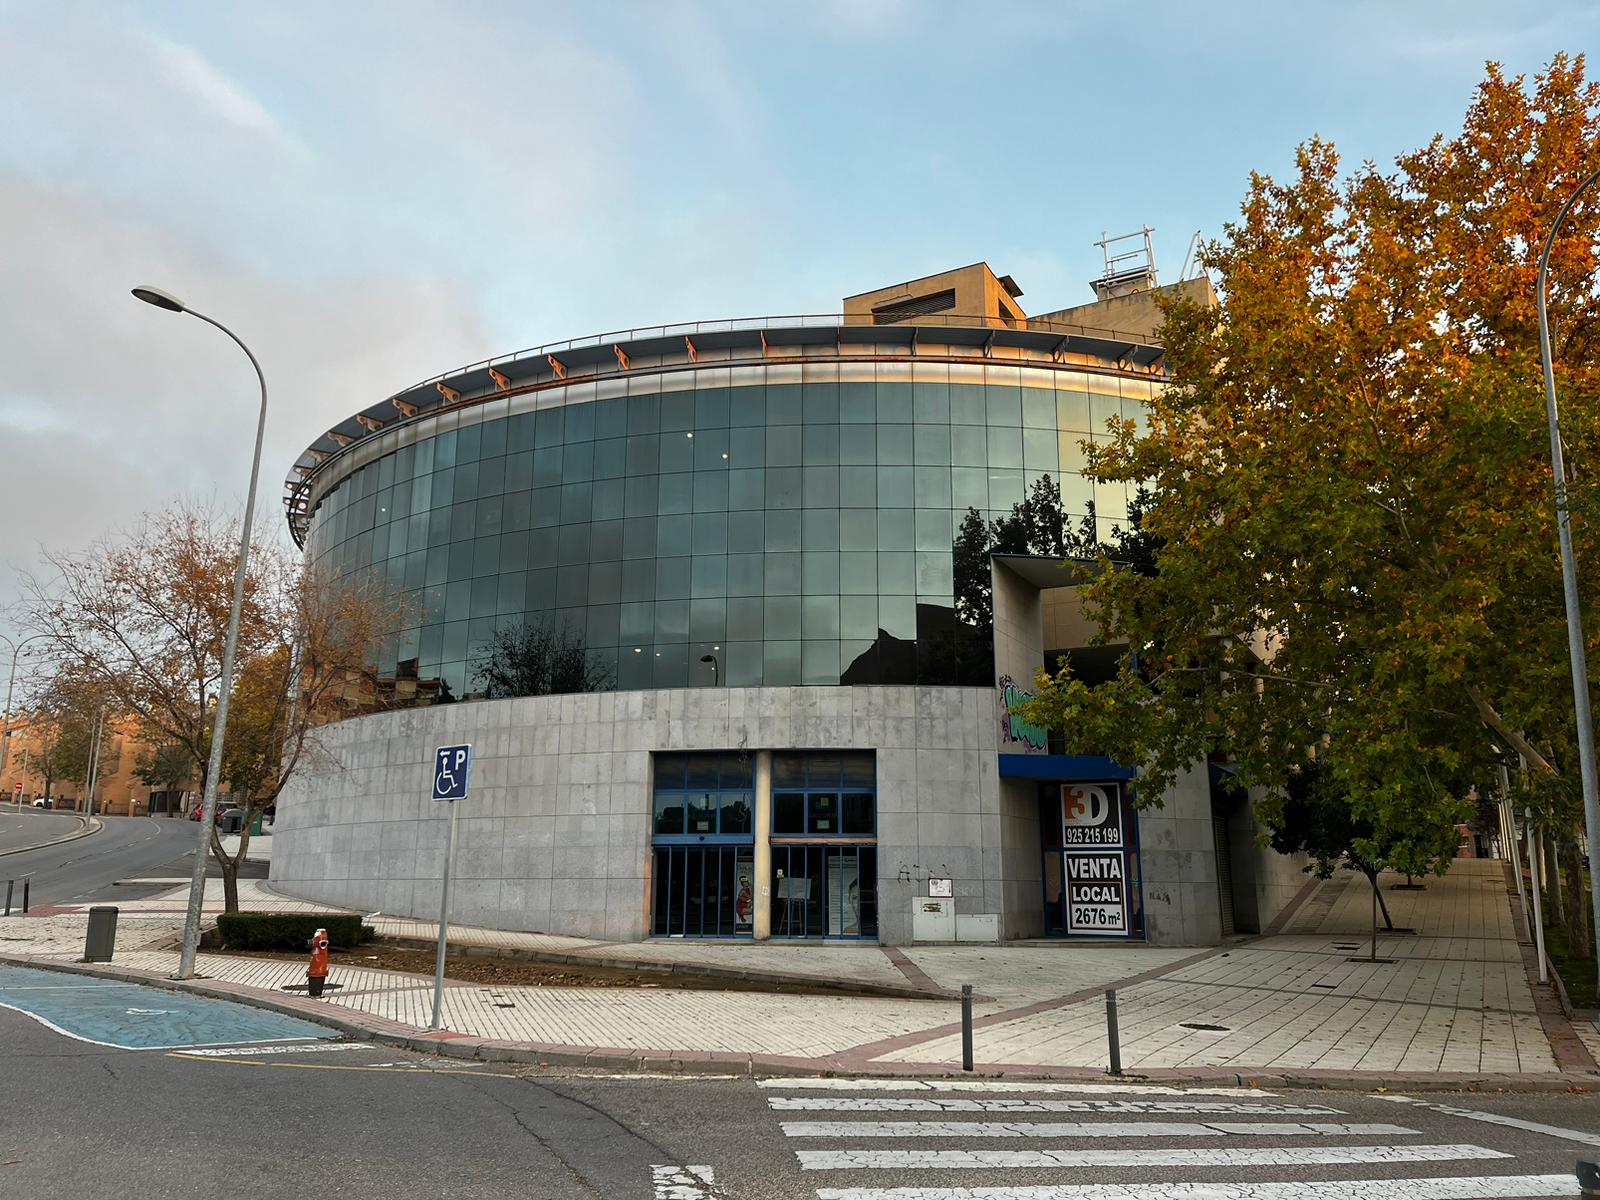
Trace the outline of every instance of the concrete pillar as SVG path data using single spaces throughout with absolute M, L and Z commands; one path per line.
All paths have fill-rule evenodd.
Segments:
M 756 941 L 770 938 L 772 905 L 771 901 L 772 867 L 770 836 L 772 821 L 772 751 L 759 750 L 755 759 L 754 845 L 755 905 L 753 916 L 753 936 Z

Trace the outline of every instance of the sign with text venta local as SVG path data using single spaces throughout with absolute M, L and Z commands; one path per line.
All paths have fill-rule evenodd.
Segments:
M 467 799 L 472 755 L 470 744 L 438 747 L 435 753 L 432 796 L 433 800 L 451 802 Z
M 1121 790 L 1114 783 L 1073 783 L 1062 785 L 1063 841 L 1068 893 L 1067 925 L 1070 933 L 1126 935 L 1128 931 L 1127 858 Z

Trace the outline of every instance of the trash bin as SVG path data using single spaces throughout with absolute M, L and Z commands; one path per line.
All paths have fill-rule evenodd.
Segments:
M 221 832 L 225 835 L 232 835 L 240 833 L 243 827 L 244 813 L 242 809 L 235 808 L 224 811 Z
M 261 836 L 263 831 L 263 815 L 258 812 L 253 821 L 250 828 L 251 837 Z
M 83 962 L 111 962 L 113 957 L 119 908 L 113 906 L 95 906 L 90 909 Z

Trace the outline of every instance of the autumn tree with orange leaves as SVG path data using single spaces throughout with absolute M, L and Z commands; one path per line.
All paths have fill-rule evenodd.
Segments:
M 182 502 L 145 518 L 130 533 L 106 537 L 83 552 L 47 553 L 51 576 L 31 583 L 30 624 L 49 635 L 50 652 L 64 663 L 89 672 L 120 709 L 136 715 L 149 739 L 182 749 L 203 791 L 238 548 L 238 521 Z M 237 871 L 247 856 L 251 823 L 279 794 L 294 772 L 320 752 L 316 727 L 334 715 L 348 715 L 351 697 L 362 694 L 370 648 L 399 621 L 402 604 L 378 583 L 360 578 L 326 580 L 280 544 L 261 544 L 250 555 L 220 783 L 245 816 L 245 828 L 235 853 L 226 854 L 218 830 L 211 830 L 211 850 L 222 868 L 227 911 L 238 910 Z
M 1535 305 L 1538 254 L 1560 207 L 1600 161 L 1600 89 L 1585 78 L 1584 59 L 1560 56 L 1530 81 L 1489 66 L 1458 135 L 1438 137 L 1386 170 L 1369 163 L 1345 174 L 1333 145 L 1316 138 L 1299 148 L 1292 178 L 1253 177 L 1239 217 L 1203 255 L 1223 300 L 1215 309 L 1180 303 L 1168 309 L 1164 337 L 1171 382 L 1150 407 L 1148 434 L 1114 420 L 1114 441 L 1093 451 L 1090 475 L 1152 490 L 1143 525 L 1159 544 L 1154 574 L 1109 570 L 1085 591 L 1110 640 L 1129 644 L 1137 661 L 1108 683 L 1091 688 L 1064 670 L 1046 679 L 1027 716 L 1063 732 L 1071 748 L 1143 765 L 1140 798 L 1156 802 L 1181 772 L 1219 750 L 1237 762 L 1241 784 L 1266 789 L 1269 819 L 1290 780 L 1314 754 L 1391 860 L 1423 847 L 1434 870 L 1446 867 L 1440 830 L 1456 820 L 1471 786 L 1493 787 L 1498 766 L 1520 754 L 1535 773 L 1576 776 L 1577 759 Z M 1594 280 L 1600 197 L 1592 192 L 1575 208 L 1551 256 L 1550 310 L 1565 443 L 1576 482 L 1574 527 L 1592 655 L 1600 628 L 1600 517 L 1593 485 L 1600 445 L 1600 307 Z

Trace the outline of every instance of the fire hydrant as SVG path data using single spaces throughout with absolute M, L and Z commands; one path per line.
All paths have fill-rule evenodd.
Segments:
M 318 928 L 310 942 L 310 960 L 307 972 L 309 997 L 318 997 L 322 994 L 328 973 L 329 947 L 328 935 L 326 929 Z

